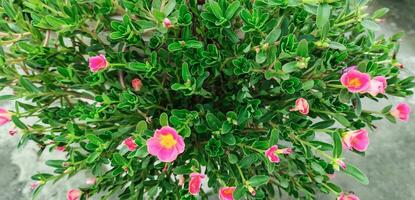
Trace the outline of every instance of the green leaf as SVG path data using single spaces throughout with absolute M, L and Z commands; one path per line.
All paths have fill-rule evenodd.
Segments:
M 321 30 L 323 30 L 324 26 L 329 23 L 331 9 L 330 5 L 326 4 L 320 4 L 318 7 L 317 12 L 317 16 L 316 23 L 317 27 Z
M 175 42 L 168 45 L 168 50 L 171 52 L 173 52 L 181 50 L 183 47 L 181 43 L 179 42 Z
M 347 118 L 346 118 L 340 114 L 336 113 L 331 115 L 341 124 L 346 127 L 349 127 L 351 124 Z
M 185 42 L 185 47 L 188 48 L 197 48 L 195 49 L 203 48 L 203 43 L 199 41 L 193 40 L 189 40 Z
M 248 181 L 251 186 L 256 187 L 267 184 L 269 182 L 270 178 L 269 176 L 263 175 L 257 175 L 255 176 L 250 178 Z
M 113 159 L 116 164 L 120 166 L 127 166 L 128 162 L 126 159 L 127 158 L 125 158 L 118 153 L 114 153 L 113 155 Z
M 241 184 L 237 186 L 233 194 L 233 198 L 236 200 L 238 200 L 242 198 L 248 191 L 247 190 L 244 186 L 244 185 Z
M 87 136 L 86 134 L 86 137 L 90 142 L 99 146 L 101 144 L 105 142 L 100 138 L 97 136 L 92 134 L 88 134 Z
M 8 101 L 17 99 L 19 98 L 14 95 L 1 95 L 0 97 L 0 101 Z
M 233 2 L 232 2 L 228 7 L 225 14 L 225 18 L 229 20 L 232 19 L 235 14 L 239 8 L 240 6 L 240 2 L 237 0 Z
M 87 157 L 86 162 L 88 163 L 92 163 L 100 156 L 101 152 L 94 152 L 92 153 Z
M 188 64 L 185 61 L 182 65 L 182 77 L 185 82 L 187 82 L 191 80 L 191 76 Z
M 346 169 L 342 170 L 345 173 L 350 176 L 354 178 L 359 182 L 362 184 L 367 185 L 369 184 L 369 180 L 367 176 L 359 169 L 353 165 L 348 163 Z
M 37 93 L 41 91 L 30 81 L 22 76 L 19 79 L 19 84 L 23 87 L 29 92 L 32 93 Z
M 365 19 L 367 20 L 364 20 L 361 22 L 362 26 L 363 26 L 368 29 L 374 31 L 379 31 L 381 29 L 379 25 L 375 22 L 371 20 Z
M 132 63 L 128 63 L 128 69 L 130 69 L 134 71 L 145 72 L 147 72 L 149 69 L 148 65 L 146 63 L 138 62 L 130 62 Z
M 209 4 L 211 8 L 213 13 L 217 19 L 222 19 L 223 17 L 223 12 L 219 4 L 216 2 L 212 0 L 208 2 L 210 3 Z
M 169 124 L 168 120 L 168 116 L 167 113 L 162 113 L 160 116 L 159 121 L 161 126 L 168 126 Z
M 136 130 L 139 135 L 141 135 L 145 132 L 144 131 L 148 129 L 147 126 L 147 125 L 146 121 L 142 120 L 143 121 L 139 121 L 136 126 Z
M 256 55 L 256 62 L 260 64 L 264 62 L 265 62 L 265 61 L 267 58 L 267 54 L 265 50 L 261 49 Z
M 297 48 L 297 56 L 304 57 L 304 58 L 308 57 L 308 44 L 307 40 L 304 39 L 300 41 Z
M 296 71 L 298 68 L 297 63 L 296 61 L 292 61 L 292 62 L 287 63 L 282 66 L 282 70 L 286 73 L 290 73 Z
M 238 161 L 238 156 L 234 154 L 228 154 L 228 159 L 231 164 L 236 164 Z
M 21 129 L 28 129 L 28 127 L 21 121 L 20 120 L 17 116 L 13 116 L 11 117 L 12 121 L 16 126 L 17 127 Z
M 54 28 L 61 28 L 61 26 L 66 25 L 66 22 L 64 20 L 57 18 L 52 15 L 47 15 L 46 14 L 45 19 L 48 24 Z
M 272 43 L 276 41 L 277 41 L 281 34 L 281 29 L 278 27 L 274 27 L 274 29 L 267 35 L 265 39 L 265 43 Z
M 223 141 L 225 143 L 232 146 L 236 144 L 236 140 L 233 134 L 231 133 L 230 133 L 223 135 L 221 138 Z
M 329 43 L 329 48 L 338 50 L 342 51 L 346 51 L 347 50 L 346 46 L 345 46 L 342 44 L 337 42 L 331 41 Z
M 221 128 L 221 124 L 222 124 L 218 118 L 213 114 L 212 113 L 208 113 L 206 116 L 206 119 L 208 124 L 211 129 L 215 130 L 219 130 Z
M 342 143 L 340 134 L 338 132 L 334 132 L 332 133 L 333 145 L 333 157 L 335 158 L 339 158 L 341 156 L 342 152 Z

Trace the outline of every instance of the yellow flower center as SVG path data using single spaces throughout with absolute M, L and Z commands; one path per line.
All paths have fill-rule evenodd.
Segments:
M 350 78 L 349 85 L 349 86 L 354 87 L 360 87 L 362 85 L 361 81 L 357 78 L 352 78 L 351 80 Z
M 177 142 L 174 138 L 172 134 L 165 134 L 167 135 L 162 135 L 160 141 L 161 145 L 165 148 L 169 149 L 175 146 Z

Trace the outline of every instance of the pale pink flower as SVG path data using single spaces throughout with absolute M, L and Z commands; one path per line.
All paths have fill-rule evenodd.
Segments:
M 185 183 L 185 177 L 183 175 L 179 175 L 178 178 L 178 185 L 182 187 Z
M 92 72 L 97 72 L 108 67 L 109 65 L 108 61 L 107 61 L 105 56 L 102 54 L 100 54 L 100 55 L 92 57 L 89 58 L 89 67 Z
M 369 143 L 369 141 L 368 132 L 364 129 L 359 129 L 361 130 L 350 131 L 345 133 L 342 138 L 342 142 L 344 146 L 345 147 L 351 150 L 354 149 L 357 151 L 362 152 L 366 151 L 368 147 Z
M 163 23 L 164 27 L 169 28 L 171 27 L 171 23 L 172 24 L 170 19 L 168 18 L 164 18 Z
M 340 81 L 344 87 L 345 86 L 348 90 L 348 91 L 353 93 L 362 92 L 366 90 L 370 87 L 370 78 L 369 74 L 359 72 L 359 71 L 353 69 L 348 72 L 343 74 L 341 77 Z
M 292 111 L 299 111 L 301 114 L 306 115 L 309 113 L 309 105 L 306 99 L 302 98 L 298 98 L 295 103 L 295 107 L 289 110 Z
M 406 103 L 398 103 L 395 108 L 391 111 L 391 114 L 396 118 L 401 120 L 402 121 L 407 122 L 409 119 L 410 114 L 411 110 L 410 106 Z
M 10 112 L 3 108 L 0 108 L 0 125 L 3 125 L 11 121 L 11 118 L 12 116 Z
M 360 200 L 359 197 L 355 196 L 357 195 L 351 194 L 347 194 L 347 195 L 342 192 L 341 194 L 340 192 L 340 196 L 336 199 L 339 200 Z
M 370 87 L 365 91 L 373 96 L 377 96 L 379 93 L 384 94 L 385 94 L 385 90 L 387 86 L 386 78 L 382 76 L 378 76 L 374 78 L 370 81 Z
M 127 147 L 129 151 L 133 151 L 137 148 L 137 144 L 136 144 L 134 139 L 131 137 L 128 138 L 123 141 L 123 144 Z
M 168 126 L 165 126 L 160 129 L 156 130 L 154 134 L 151 138 L 147 140 L 147 148 L 150 155 L 156 156 L 160 161 L 165 162 L 172 162 L 176 159 L 179 154 L 183 153 L 185 148 L 185 144 L 183 138 L 179 135 L 175 129 Z
M 331 180 L 335 178 L 336 178 L 337 175 L 334 173 L 332 174 L 327 174 L 327 175 L 329 178 Z
M 57 145 L 56 150 L 60 152 L 64 152 L 66 148 L 65 146 L 58 146 Z
M 79 200 L 80 195 L 81 197 L 82 192 L 80 190 L 76 189 L 70 189 L 67 193 L 67 200 Z
M 200 191 L 201 185 L 205 176 L 205 175 L 198 173 L 193 173 L 191 174 L 190 175 L 189 187 L 188 189 L 190 194 L 194 195 L 198 195 L 198 194 Z
M 141 89 L 142 85 L 142 81 L 138 78 L 134 78 L 131 83 L 132 87 L 134 90 L 135 91 L 139 91 Z
M 222 200 L 234 200 L 233 194 L 236 188 L 237 187 L 222 187 L 221 189 L 220 187 L 219 194 L 219 199 Z
M 94 185 L 96 182 L 96 177 L 90 177 L 86 179 L 86 184 L 90 185 Z

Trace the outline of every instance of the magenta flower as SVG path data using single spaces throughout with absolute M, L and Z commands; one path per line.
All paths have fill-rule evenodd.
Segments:
M 89 67 L 92 72 L 97 72 L 108 67 L 109 65 L 108 61 L 107 61 L 105 56 L 102 54 L 100 54 L 100 55 L 92 57 L 89 58 Z
M 221 189 L 220 187 L 219 194 L 219 199 L 222 200 L 234 200 L 233 194 L 236 188 L 237 187 L 222 187 Z
M 58 146 L 57 145 L 56 150 L 60 152 L 64 152 L 66 148 L 64 147 L 66 146 Z
M 278 154 L 283 154 L 288 155 L 292 153 L 292 149 L 290 148 L 278 149 L 278 146 L 276 145 L 274 145 L 265 151 L 265 156 L 271 161 L 269 162 L 278 163 L 280 162 L 280 158 L 279 158 Z
M 364 129 L 359 129 L 361 130 L 350 131 L 345 133 L 342 138 L 342 142 L 344 146 L 345 147 L 351 150 L 354 149 L 357 151 L 362 152 L 366 151 L 368 147 L 369 143 L 369 141 L 368 132 Z
M 295 107 L 289 110 L 292 111 L 299 111 L 301 114 L 306 115 L 309 113 L 309 105 L 306 99 L 302 98 L 298 98 L 295 103 Z
M 200 191 L 201 186 L 202 182 L 205 177 L 205 175 L 198 173 L 194 173 L 190 174 L 189 188 L 188 189 L 190 194 L 194 195 L 198 195 L 198 194 Z
M 142 81 L 138 78 L 134 78 L 131 83 L 132 87 L 134 90 L 135 91 L 139 91 L 141 89 L 142 85 Z
M 4 108 L 0 108 L 0 125 L 3 125 L 11 121 L 11 113 L 5 109 Z
M 385 94 L 385 90 L 387 87 L 387 85 L 386 78 L 382 76 L 378 76 L 374 78 L 370 81 L 370 87 L 365 91 L 373 96 L 377 96 L 379 93 L 384 94 Z
M 171 27 L 171 23 L 172 24 L 170 19 L 168 18 L 164 18 L 163 23 L 164 27 L 169 28 Z
M 353 93 L 362 92 L 366 90 L 370 87 L 370 78 L 369 74 L 359 72 L 359 71 L 353 69 L 348 72 L 343 74 L 341 77 L 340 81 L 344 87 L 345 86 L 348 90 L 349 92 Z
M 70 189 L 67 193 L 67 200 L 79 200 L 80 195 L 81 197 L 82 192 L 80 190 L 76 189 Z
M 156 156 L 160 161 L 165 162 L 172 162 L 176 159 L 179 154 L 183 153 L 185 148 L 185 144 L 182 136 L 178 135 L 175 129 L 168 126 L 165 126 L 160 129 L 156 130 L 154 134 L 151 138 L 147 140 L 147 148 L 150 155 Z
M 347 194 L 347 195 L 342 192 L 338 198 L 336 199 L 339 200 L 360 200 L 359 197 L 355 196 L 357 195 L 351 194 Z
M 352 66 L 342 69 L 342 74 L 347 73 L 352 70 L 357 70 L 357 66 Z
M 40 181 L 35 181 L 37 182 L 33 182 L 30 186 L 30 187 L 32 191 L 39 187 L 40 183 Z
M 123 141 L 123 144 L 127 147 L 129 151 L 134 151 L 137 147 L 138 146 L 135 142 L 135 140 L 131 137 L 128 138 Z
M 402 121 L 407 122 L 409 119 L 410 114 L 411 110 L 410 106 L 406 103 L 398 103 L 395 108 L 390 112 L 394 117 L 401 120 Z

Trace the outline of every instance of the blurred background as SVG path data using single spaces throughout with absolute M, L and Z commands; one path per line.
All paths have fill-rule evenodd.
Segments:
M 413 112 L 411 122 L 394 124 L 384 121 L 377 122 L 378 129 L 371 132 L 370 147 L 364 158 L 354 154 L 346 155 L 346 161 L 359 166 L 368 176 L 371 182 L 367 186 L 359 184 L 349 177 L 338 174 L 334 181 L 344 187 L 345 191 L 353 191 L 363 200 L 406 200 L 415 198 L 415 192 L 413 184 L 415 183 L 415 134 L 413 130 L 415 130 L 415 116 Z M 19 139 L 18 135 L 13 137 L 7 134 L 9 126 L 1 126 L 0 133 L 0 200 L 31 200 L 31 183 L 30 176 L 38 171 L 49 172 L 51 168 L 47 167 L 44 162 L 49 159 L 57 159 L 63 157 L 65 153 L 55 152 L 46 152 L 40 157 L 36 156 L 37 147 L 32 143 L 21 149 L 16 148 Z M 415 75 L 415 0 L 374 0 L 370 5 L 369 11 L 384 7 L 390 7 L 390 11 L 381 24 L 382 30 L 377 34 L 389 36 L 394 33 L 402 31 L 406 32 L 401 44 L 401 50 L 398 57 L 400 62 L 404 64 L 403 76 Z M 74 179 L 59 182 L 54 185 L 47 185 L 39 196 L 38 200 L 64 200 L 66 192 L 69 188 L 85 185 L 85 179 L 90 176 L 86 174 L 78 174 Z M 394 104 L 405 100 L 415 108 L 415 96 L 409 99 L 395 98 L 390 99 L 389 103 Z M 369 109 L 382 109 L 385 102 L 381 103 L 365 102 L 365 107 Z M 317 199 L 334 200 L 335 196 L 322 195 Z M 0 107 L 10 108 L 12 106 L 6 102 L 0 102 Z

